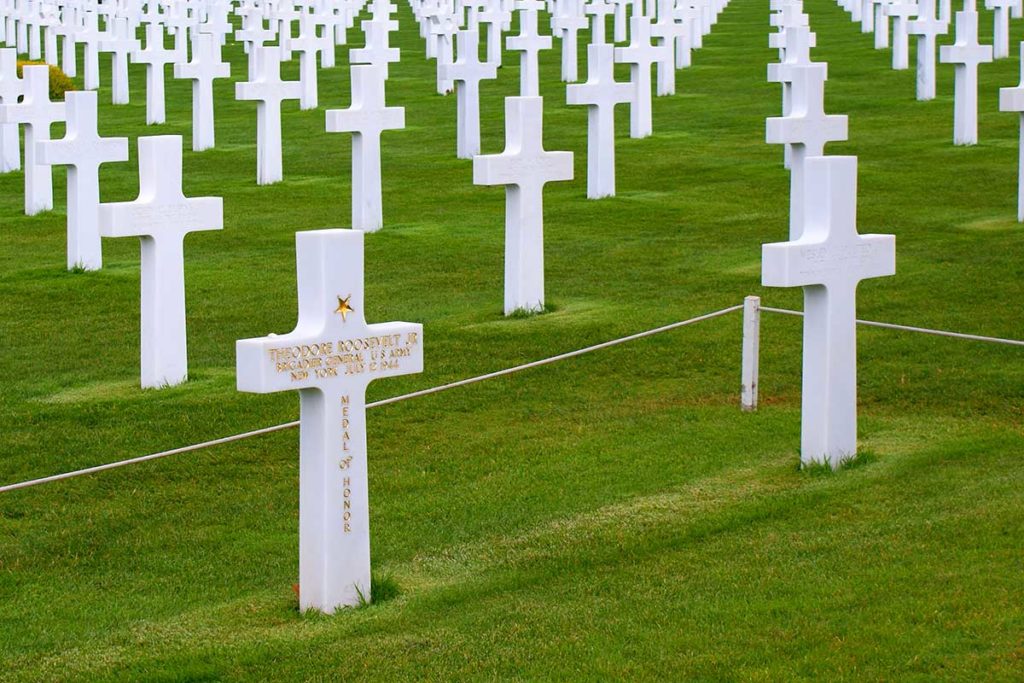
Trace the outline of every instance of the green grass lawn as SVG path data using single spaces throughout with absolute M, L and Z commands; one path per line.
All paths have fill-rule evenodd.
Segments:
M 0 496 L 0 680 L 257 680 L 434 679 L 1022 680 L 1024 669 L 1024 355 L 1015 348 L 870 329 L 860 331 L 860 466 L 830 474 L 799 471 L 800 321 L 764 315 L 760 411 L 739 411 L 740 315 L 731 316 L 499 380 L 371 410 L 368 433 L 374 570 L 391 599 L 328 617 L 297 612 L 297 431 L 291 431 Z M 400 10 L 402 62 L 391 67 L 388 103 L 406 108 L 407 129 L 383 135 L 385 229 L 366 238 L 366 319 L 424 323 L 425 372 L 372 384 L 370 401 L 510 366 L 729 306 L 757 293 L 770 305 L 800 308 L 800 291 L 760 289 L 760 244 L 787 238 L 788 182 L 780 148 L 764 144 L 764 118 L 780 112 L 780 86 L 766 83 L 768 4 L 735 0 L 678 80 L 679 95 L 654 100 L 654 137 L 631 141 L 626 108 L 618 113 L 618 197 L 586 200 L 586 110 L 566 105 L 557 49 L 541 55 L 546 147 L 575 152 L 576 179 L 546 190 L 547 297 L 553 312 L 515 320 L 501 317 L 504 191 L 472 184 L 472 163 L 455 158 L 455 97 L 434 94 L 434 72 L 407 7 Z M 284 183 L 255 185 L 255 104 L 234 101 L 232 81 L 216 84 L 217 148 L 185 155 L 185 194 L 224 196 L 225 229 L 185 240 L 190 382 L 160 391 L 139 390 L 139 247 L 136 239 L 105 240 L 105 268 L 96 274 L 65 271 L 64 170 L 55 171 L 56 212 L 24 217 L 21 173 L 0 176 L 0 484 L 168 449 L 296 419 L 297 395 L 240 395 L 234 388 L 234 341 L 292 329 L 295 319 L 294 231 L 350 224 L 350 136 L 324 133 L 324 109 L 349 106 L 346 48 L 339 48 L 339 68 L 321 71 L 319 111 L 284 107 Z M 1018 83 L 1017 59 L 981 66 L 979 146 L 952 146 L 952 67 L 939 67 L 938 100 L 915 102 L 913 70 L 898 72 L 830 0 L 806 0 L 820 60 L 829 62 L 826 111 L 850 115 L 850 140 L 828 150 L 860 157 L 859 230 L 897 234 L 897 275 L 861 286 L 860 317 L 1023 339 L 1024 228 L 1016 223 L 1018 117 L 998 112 L 997 88 Z M 103 59 L 101 133 L 132 136 L 132 160 L 102 170 L 104 201 L 132 200 L 137 195 L 137 135 L 181 134 L 190 150 L 190 85 L 168 80 L 166 125 L 145 127 L 143 70 L 132 67 L 132 105 L 110 106 L 109 57 Z M 483 152 L 503 149 L 503 97 L 519 90 L 516 57 L 508 53 L 498 81 L 482 84 Z M 245 78 L 245 55 L 229 46 L 234 81 Z M 991 42 L 991 19 L 984 13 L 982 39 Z M 1024 29 L 1015 21 L 1012 54 Z

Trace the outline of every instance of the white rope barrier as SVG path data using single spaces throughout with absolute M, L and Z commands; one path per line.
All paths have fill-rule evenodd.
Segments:
M 505 369 L 402 395 L 368 403 L 365 408 L 372 408 L 432 394 L 494 378 L 505 376 L 651 336 L 722 316 L 743 309 L 741 304 L 685 320 L 554 356 Z M 0 486 L 1 493 L 100 472 L 178 454 L 191 452 L 210 447 L 238 441 L 252 437 L 293 428 L 299 426 L 299 420 L 277 425 L 152 454 L 3 486 Z
M 977 335 L 903 325 L 858 319 L 856 322 L 861 325 L 889 329 L 900 330 L 961 339 L 997 343 L 1016 346 L 1024 346 L 1024 341 Z M 803 317 L 803 312 L 785 309 L 761 306 L 759 310 L 770 312 Z
M 741 310 L 745 307 L 741 304 L 685 320 L 539 360 L 429 388 L 369 403 L 366 408 L 378 407 L 414 398 L 425 396 L 491 379 L 509 375 L 666 332 Z M 7 485 L 0 487 L 1 493 L 100 472 L 174 455 L 186 453 L 300 426 L 298 420 L 183 447 L 110 463 Z M 1024 346 L 1024 341 L 977 335 L 858 319 L 857 324 L 881 328 L 914 332 L 938 336 L 1019 346 Z M 758 306 L 760 311 L 803 317 L 803 312 L 766 306 Z

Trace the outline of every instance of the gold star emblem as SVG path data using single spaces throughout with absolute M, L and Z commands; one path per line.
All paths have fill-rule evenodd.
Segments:
M 351 298 L 351 294 L 347 297 L 343 298 L 339 296 L 337 297 L 338 301 L 338 308 L 333 312 L 341 314 L 344 323 L 347 321 L 347 314 L 354 312 L 354 309 L 350 306 L 349 302 Z

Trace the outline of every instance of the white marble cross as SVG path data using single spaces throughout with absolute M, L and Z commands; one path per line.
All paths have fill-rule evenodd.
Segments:
M 769 64 L 767 73 L 768 81 L 782 83 L 782 116 L 788 116 L 791 110 L 792 90 L 792 83 L 794 67 L 811 64 L 810 55 L 810 47 L 815 45 L 815 34 L 809 31 L 808 26 L 795 26 L 786 28 L 782 34 L 784 47 L 783 52 L 783 61 L 776 64 Z M 784 166 L 788 169 L 791 165 L 791 146 L 787 143 L 784 147 Z M 827 78 L 827 64 L 821 64 L 824 69 L 823 77 Z
M 1018 207 L 1017 216 L 1019 222 L 1024 222 L 1024 42 L 1020 44 L 1021 64 L 1021 80 L 1019 85 L 1015 87 L 1005 87 L 1000 89 L 999 98 L 1000 111 L 1019 112 L 1019 126 L 1020 132 L 1018 178 Z
M 98 226 L 99 186 L 99 168 L 102 163 L 128 161 L 128 138 L 100 138 L 97 127 L 97 93 L 93 91 L 67 92 L 65 100 L 67 118 L 66 133 L 63 139 L 37 142 L 37 151 L 41 164 L 67 166 L 67 266 L 69 270 L 78 267 L 88 270 L 99 270 L 102 266 L 102 254 L 100 234 Z
M 192 81 L 192 97 L 193 114 L 192 151 L 201 151 L 214 147 L 215 139 L 213 81 L 218 78 L 228 78 L 230 74 L 230 64 L 221 60 L 221 50 L 214 36 L 209 34 L 197 34 L 193 43 L 192 60 L 184 64 L 180 63 L 174 65 L 174 77 L 180 79 L 188 79 Z
M 26 215 L 33 215 L 53 208 L 52 177 L 51 167 L 39 161 L 36 143 L 50 140 L 50 128 L 53 123 L 65 121 L 65 104 L 61 102 L 51 102 L 49 98 L 49 65 L 25 65 L 23 69 L 23 95 L 21 103 L 0 105 L 0 123 L 14 123 L 23 125 L 25 151 L 24 198 Z
M 276 39 L 276 32 L 265 27 L 263 15 L 257 11 L 253 11 L 243 16 L 242 28 L 236 31 L 234 35 L 235 40 L 243 43 L 243 48 L 248 56 L 248 73 L 253 73 L 255 68 L 254 60 L 255 56 L 254 48 L 262 47 L 265 43 Z
M 129 104 L 129 86 L 128 73 L 129 56 L 139 49 L 139 42 L 130 32 L 127 18 L 118 17 L 113 20 L 111 35 L 100 42 L 100 51 L 112 53 L 112 104 Z
M 299 37 L 289 39 L 289 49 L 299 52 L 299 68 L 301 89 L 300 104 L 300 109 L 305 110 L 315 109 L 318 105 L 318 81 L 317 64 L 318 56 L 323 47 L 323 40 L 318 37 L 314 15 L 304 11 L 300 16 L 299 25 Z
M 861 33 L 870 33 L 874 31 L 874 17 L 875 19 L 874 7 L 876 0 L 861 0 Z
M 1 48 L 0 53 L 0 105 L 16 104 L 23 91 L 23 81 L 17 74 L 17 57 L 15 48 Z M 2 123 L 0 127 L 0 173 L 6 173 L 21 168 L 21 159 L 18 123 Z
M 615 61 L 630 64 L 631 81 L 634 91 L 630 109 L 631 114 L 630 137 L 635 138 L 649 137 L 653 131 L 651 104 L 651 66 L 657 62 L 668 60 L 671 65 L 672 47 L 665 45 L 656 46 L 651 43 L 650 20 L 642 15 L 630 18 L 630 46 L 615 48 Z
M 873 0 L 873 10 L 875 14 L 874 27 L 874 45 L 875 49 L 885 49 L 889 47 L 889 39 L 890 27 L 889 16 L 885 9 L 891 0 Z
M 895 238 L 891 235 L 858 235 L 856 227 L 857 157 L 808 157 L 805 177 L 806 225 L 802 236 L 788 242 L 762 245 L 762 284 L 771 287 L 804 287 L 804 307 L 801 459 L 804 464 L 827 463 L 834 468 L 856 455 L 857 444 L 856 339 L 856 289 L 861 280 L 895 274 Z
M 884 5 L 886 14 L 894 19 L 893 25 L 892 48 L 892 69 L 897 70 L 904 70 L 909 68 L 909 36 L 908 29 L 911 18 L 917 15 L 919 8 L 916 0 L 895 0 Z
M 75 33 L 75 41 L 84 45 L 83 59 L 84 63 L 84 89 L 94 90 L 100 87 L 99 54 L 100 42 L 107 36 L 98 29 L 98 14 L 94 11 L 88 11 L 84 17 L 84 27 Z
M 585 7 L 584 12 L 591 17 L 591 39 L 592 43 L 601 44 L 607 43 L 606 20 L 607 15 L 614 13 L 614 6 L 607 0 L 591 0 Z
M 544 309 L 543 189 L 546 183 L 573 179 L 573 154 L 569 152 L 552 152 L 544 150 L 542 139 L 543 97 L 508 97 L 505 101 L 506 148 L 501 154 L 476 156 L 473 160 L 473 183 L 479 185 L 504 185 L 506 189 L 506 212 L 504 313 L 509 315 L 517 311 L 538 312 Z
M 256 47 L 256 75 L 248 82 L 236 83 L 236 100 L 257 100 L 257 184 L 264 185 L 278 182 L 283 179 L 282 160 L 281 103 L 285 100 L 298 100 L 301 96 L 301 83 L 297 81 L 283 81 L 280 77 L 280 51 L 275 47 Z
M 588 105 L 587 198 L 595 199 L 615 195 L 615 135 L 614 114 L 615 104 L 631 102 L 634 90 L 630 83 L 619 83 L 614 80 L 614 46 L 606 43 L 594 43 L 588 46 L 588 81 L 583 84 L 572 84 L 567 86 L 567 103 L 574 105 Z
M 670 61 L 660 60 L 657 64 L 657 71 L 658 93 L 662 95 L 674 94 L 676 86 L 675 81 L 675 68 L 682 68 L 690 65 L 690 28 L 686 23 L 678 22 L 674 10 L 674 0 L 658 0 L 659 9 L 657 21 L 651 25 L 651 36 L 656 39 L 658 45 L 666 45 L 674 58 L 674 64 Z M 680 56 L 679 51 L 683 51 L 685 56 Z
M 187 356 L 183 246 L 185 235 L 195 231 L 220 230 L 223 226 L 223 207 L 221 197 L 185 198 L 182 189 L 182 137 L 177 135 L 142 137 L 138 138 L 140 192 L 136 201 L 100 204 L 99 223 L 101 235 L 108 237 L 141 237 L 141 387 L 156 388 L 178 384 L 187 380 Z
M 44 61 L 48 64 L 55 66 L 59 66 L 60 62 L 58 55 L 58 44 L 57 37 L 60 26 L 59 13 L 55 5 L 47 5 L 42 18 L 41 23 L 44 33 Z
M 520 96 L 539 96 L 539 51 L 552 48 L 552 37 L 540 35 L 538 28 L 538 11 L 545 5 L 537 0 L 518 0 L 519 10 L 520 34 L 506 38 L 506 49 L 520 52 Z
M 21 19 L 22 25 L 26 27 L 29 41 L 28 46 L 28 59 L 35 61 L 41 60 L 42 56 L 39 30 L 41 19 L 39 8 L 40 4 L 37 0 L 28 0 L 26 10 Z
M 955 64 L 954 93 L 954 145 L 972 145 L 977 143 L 977 95 L 978 85 L 977 72 L 979 63 L 993 62 L 992 46 L 978 44 L 978 14 L 973 4 L 973 0 L 968 0 L 963 10 L 956 13 L 956 43 L 940 47 L 940 62 Z
M 625 42 L 628 37 L 628 20 L 627 9 L 635 6 L 634 0 L 611 0 L 614 4 L 613 31 L 613 41 L 617 43 Z
M 190 36 L 193 47 L 193 55 L 195 50 L 194 44 L 201 41 L 201 36 L 211 34 L 199 34 L 196 28 L 196 18 L 189 15 L 187 7 L 184 3 L 176 3 L 169 4 L 163 22 L 168 31 L 174 38 L 174 48 L 185 52 L 189 49 Z
M 1018 4 L 1020 0 L 985 0 L 985 7 L 993 12 L 993 55 L 995 59 L 1005 58 L 1009 56 L 1009 22 L 1011 9 Z
M 446 77 L 447 69 L 453 62 L 454 36 L 459 32 L 459 23 L 455 16 L 446 12 L 442 12 L 432 15 L 428 31 L 430 39 L 434 45 L 434 53 L 436 57 L 436 90 L 438 94 L 446 95 L 453 90 L 453 82 Z
M 336 38 L 340 29 L 341 39 L 340 44 L 345 44 L 346 40 L 344 24 L 345 20 L 344 15 L 335 14 L 331 12 L 314 13 L 312 17 L 314 22 L 315 30 L 320 32 L 319 38 L 320 44 L 320 67 L 324 69 L 336 67 L 336 47 L 339 43 Z
M 326 132 L 349 132 L 353 133 L 352 154 L 352 225 L 354 229 L 370 232 L 379 230 L 383 224 L 380 138 L 383 130 L 397 130 L 405 127 L 405 108 L 385 106 L 385 79 L 382 65 L 355 65 L 351 65 L 351 83 L 352 103 L 350 108 L 343 110 L 327 110 L 326 115 Z
M 827 73 L 827 65 L 817 63 L 811 63 L 803 66 L 795 65 L 791 67 L 791 110 L 786 117 L 769 117 L 766 122 L 766 142 L 773 144 L 789 144 L 792 150 L 790 158 L 791 181 L 790 204 L 790 239 L 798 239 L 803 231 L 803 212 L 804 202 L 801 193 L 805 187 L 804 176 L 806 172 L 804 160 L 809 157 L 816 157 L 824 155 L 824 146 L 829 142 L 846 140 L 848 133 L 848 118 L 844 115 L 828 115 L 824 113 L 824 85 Z
M 479 23 L 487 25 L 487 44 L 486 48 L 487 54 L 486 61 L 500 68 L 502 64 L 502 46 L 501 41 L 502 27 L 511 17 L 511 13 L 502 8 L 500 0 L 491 0 L 477 16 Z
M 447 68 L 445 77 L 455 84 L 457 104 L 457 157 L 461 159 L 469 159 L 480 153 L 480 140 L 479 85 L 481 80 L 497 79 L 497 66 L 492 63 L 480 61 L 478 51 L 478 33 L 476 29 L 466 29 L 457 34 L 458 54 L 456 61 Z
M 398 22 L 391 20 L 369 20 L 360 23 L 365 35 L 365 48 L 354 48 L 349 51 L 349 59 L 351 64 L 368 64 L 382 66 L 385 80 L 388 76 L 388 64 L 400 61 L 400 48 L 390 46 L 390 31 L 398 28 Z
M 229 11 L 228 6 L 223 3 L 211 2 L 206 7 L 206 20 L 196 27 L 196 31 L 200 34 L 209 34 L 214 36 L 218 44 L 222 46 L 225 44 L 227 35 L 233 33 L 233 27 L 227 15 Z
M 72 78 L 77 77 L 77 32 L 81 30 L 79 12 L 74 8 L 66 8 L 62 14 L 61 20 L 54 29 L 57 36 L 61 37 L 61 67 L 65 74 Z
M 563 82 L 572 83 L 578 81 L 578 33 L 588 27 L 588 20 L 582 13 L 578 0 L 560 0 L 560 5 L 564 7 L 565 13 L 554 18 L 552 23 L 553 27 L 561 36 L 561 78 Z
M 240 391 L 260 393 L 300 390 L 299 540 L 299 601 L 301 611 L 316 609 L 329 614 L 340 608 L 371 601 L 371 577 L 365 401 L 366 386 L 375 379 L 422 372 L 423 364 L 422 325 L 402 322 L 371 324 L 365 322 L 363 232 L 337 229 L 296 233 L 296 250 L 299 314 L 294 332 L 236 342 L 237 387 Z
M 144 49 L 135 51 L 132 56 L 132 62 L 145 64 L 146 70 L 146 117 L 148 125 L 165 123 L 165 66 L 182 60 L 183 56 L 177 50 L 164 48 L 164 30 L 162 25 L 158 23 L 151 23 L 146 28 L 146 45 Z
M 947 22 L 936 17 L 936 0 L 918 0 L 918 11 L 917 18 L 908 23 L 908 32 L 912 35 L 917 36 L 916 57 L 916 98 L 920 101 L 927 101 L 935 98 L 936 90 L 936 38 L 945 34 L 948 30 Z

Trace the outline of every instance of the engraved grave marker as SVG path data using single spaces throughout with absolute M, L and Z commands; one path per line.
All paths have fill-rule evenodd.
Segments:
M 363 231 L 334 229 L 296 233 L 299 314 L 296 329 L 289 334 L 242 340 L 236 343 L 237 386 L 240 391 L 262 393 L 295 390 L 300 391 L 299 609 L 318 609 L 326 613 L 370 599 L 370 552 L 365 404 L 366 387 L 374 379 L 422 372 L 422 325 L 402 322 L 367 324 L 364 317 Z

